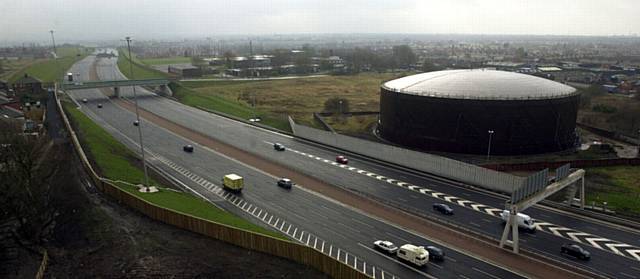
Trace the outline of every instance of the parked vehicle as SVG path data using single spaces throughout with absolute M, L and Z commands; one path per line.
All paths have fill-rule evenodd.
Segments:
M 348 160 L 345 156 L 341 155 L 340 155 L 336 157 L 336 162 L 342 164 L 348 164 Z
M 187 145 L 183 146 L 183 151 L 190 153 L 192 153 L 194 151 L 194 147 L 191 145 Z
M 398 259 L 404 260 L 413 264 L 417 266 L 423 266 L 427 264 L 429 259 L 429 252 L 422 246 L 417 246 L 410 244 L 405 244 L 400 247 L 397 252 Z
M 445 215 L 453 215 L 453 209 L 449 206 L 445 204 L 441 203 L 436 203 L 434 204 L 433 205 L 433 209 Z
M 102 108 L 104 106 L 100 103 L 98 103 L 97 106 L 98 108 Z
M 234 192 L 239 192 L 243 189 L 244 185 L 244 181 L 242 177 L 236 174 L 226 174 L 222 179 L 223 188 Z
M 274 145 L 273 146 L 276 151 L 285 151 L 285 146 L 279 143 L 274 143 Z
M 277 184 L 280 188 L 281 187 L 288 189 L 291 189 L 293 184 L 291 180 L 287 178 L 280 178 L 282 179 L 278 180 Z
M 374 241 L 374 247 L 377 249 L 389 254 L 394 254 L 397 252 L 398 248 L 398 247 L 393 244 L 392 242 L 385 240 L 378 240 Z
M 82 101 L 83 103 L 87 103 L 89 101 L 85 98 L 83 98 Z
M 433 246 L 426 246 L 426 249 L 429 253 L 429 259 L 433 261 L 443 261 L 445 256 L 445 255 L 444 251 L 440 248 Z
M 564 254 L 572 256 L 582 260 L 589 260 L 590 258 L 590 252 L 584 249 L 580 246 L 575 244 L 563 244 L 561 248 L 561 253 Z
M 530 232 L 534 232 L 536 231 L 535 224 L 535 220 L 529 216 L 525 214 L 521 213 L 518 213 L 517 216 L 516 220 L 518 224 L 518 227 Z M 500 215 L 503 221 L 507 222 L 510 217 L 510 213 L 509 210 L 503 210 L 503 211 Z

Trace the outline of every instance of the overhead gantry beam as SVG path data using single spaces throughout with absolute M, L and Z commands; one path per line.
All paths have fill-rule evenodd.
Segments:
M 66 90 L 91 89 L 96 88 L 108 88 L 132 86 L 153 86 L 168 85 L 170 81 L 169 79 L 146 79 L 142 80 L 117 80 L 97 81 L 75 82 L 67 82 L 62 85 L 63 89 Z

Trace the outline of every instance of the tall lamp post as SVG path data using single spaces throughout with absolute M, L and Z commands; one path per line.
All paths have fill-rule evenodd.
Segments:
M 491 148 L 491 144 L 492 136 L 494 132 L 494 130 L 488 130 L 489 138 L 488 142 L 487 157 L 487 161 L 489 160 Z
M 638 148 L 637 157 L 640 158 L 640 129 L 638 129 Z
M 142 127 L 139 115 L 137 98 L 136 91 L 136 86 L 133 86 L 133 90 L 135 109 L 137 123 L 139 123 L 138 128 L 139 137 L 144 173 L 145 184 L 143 189 L 144 192 L 148 192 L 149 182 L 147 169 L 145 157 L 144 146 L 143 142 Z M 127 44 L 129 56 L 130 72 L 131 79 L 134 79 L 134 76 L 132 60 L 130 45 L 131 40 L 130 36 L 125 38 Z

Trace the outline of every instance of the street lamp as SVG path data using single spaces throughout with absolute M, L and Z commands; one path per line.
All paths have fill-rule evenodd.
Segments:
M 148 192 L 149 182 L 144 150 L 142 130 L 142 125 L 137 125 L 138 129 L 140 145 L 141 152 L 142 156 L 145 184 L 144 192 Z M 127 43 L 129 58 L 130 70 L 130 74 L 132 81 L 134 78 L 134 76 L 132 60 L 133 59 L 131 55 L 130 45 L 131 37 L 126 37 L 125 39 Z M 140 124 L 140 119 L 139 115 L 137 98 L 136 91 L 136 86 L 133 86 L 134 103 L 135 105 L 136 121 Z
M 489 138 L 488 144 L 487 157 L 487 161 L 489 160 L 491 148 L 491 144 L 492 136 L 494 132 L 494 130 L 488 130 Z
M 637 157 L 640 158 L 640 129 L 638 129 L 638 146 Z

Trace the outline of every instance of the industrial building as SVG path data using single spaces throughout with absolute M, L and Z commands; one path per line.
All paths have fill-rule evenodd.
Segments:
M 203 74 L 202 70 L 199 68 L 191 65 L 175 64 L 173 65 L 169 65 L 167 70 L 168 72 L 179 76 L 185 78 L 201 77 Z
M 557 82 L 529 75 L 495 70 L 476 69 L 474 70 L 451 70 L 431 72 L 401 78 L 384 83 L 381 87 L 380 108 L 380 116 L 377 129 L 380 136 L 389 141 L 417 149 L 474 154 L 491 154 L 510 155 L 543 153 L 565 150 L 576 146 L 577 136 L 575 132 L 579 95 L 576 89 Z

